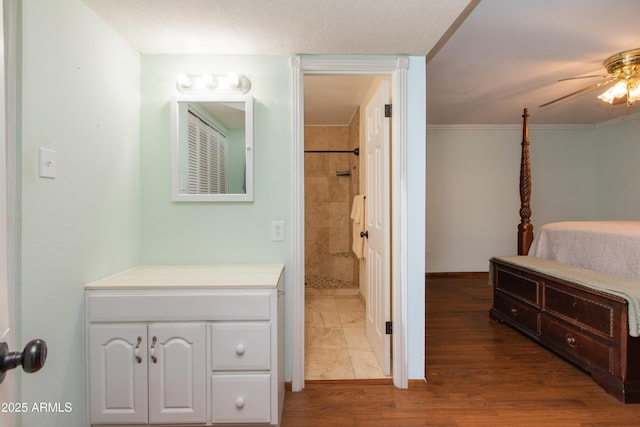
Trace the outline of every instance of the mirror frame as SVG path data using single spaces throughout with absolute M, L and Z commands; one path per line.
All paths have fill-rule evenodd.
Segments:
M 204 94 L 187 94 L 183 95 L 176 95 L 171 98 L 171 183 L 172 202 L 246 202 L 253 201 L 254 196 L 253 191 L 254 164 L 253 159 L 253 97 L 249 95 L 226 95 Z M 180 192 L 180 172 L 179 167 L 180 163 L 179 134 L 179 103 L 195 103 L 198 102 L 244 102 L 245 106 L 245 178 L 246 184 L 245 193 L 219 194 L 189 194 Z

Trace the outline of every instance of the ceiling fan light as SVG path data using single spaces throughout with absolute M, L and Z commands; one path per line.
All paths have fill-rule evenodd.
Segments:
M 628 104 L 630 105 L 640 100 L 640 80 L 636 79 L 629 82 L 628 100 Z
M 603 93 L 597 97 L 607 103 L 614 104 L 618 100 L 627 96 L 627 81 L 620 81 Z

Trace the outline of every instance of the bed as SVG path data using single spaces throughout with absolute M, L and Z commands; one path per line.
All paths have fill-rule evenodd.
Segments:
M 523 115 L 523 134 L 520 179 L 520 222 L 518 226 L 517 255 L 492 257 L 490 261 L 490 281 L 493 287 L 493 305 L 490 311 L 490 317 L 511 327 L 586 371 L 610 394 L 623 403 L 640 403 L 640 221 L 576 221 L 547 224 L 534 234 L 530 218 L 531 177 L 529 151 L 528 116 L 526 108 Z

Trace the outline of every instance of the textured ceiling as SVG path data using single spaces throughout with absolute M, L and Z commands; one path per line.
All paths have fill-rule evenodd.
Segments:
M 139 52 L 146 54 L 405 54 L 425 56 L 439 41 L 465 9 L 479 0 L 213 0 L 83 0 L 92 9 Z M 324 124 L 339 125 L 348 123 L 367 89 L 370 78 L 315 76 L 305 82 L 305 121 L 309 124 Z
M 221 0 L 83 0 L 141 53 L 156 54 L 402 54 L 426 55 L 470 2 L 469 0 Z
M 638 116 L 640 105 L 627 110 L 622 106 L 610 106 L 597 99 L 598 90 L 583 94 L 542 109 L 537 106 L 590 84 L 591 80 L 556 81 L 561 78 L 604 72 L 602 61 L 611 54 L 640 46 L 640 33 L 637 22 L 640 11 L 640 0 L 296 0 L 83 0 L 142 54 L 406 54 L 427 56 L 427 121 L 433 125 L 469 124 L 474 125 L 519 124 L 523 108 L 528 107 L 532 124 L 559 124 L 594 125 Z M 331 113 L 313 120 L 333 122 L 337 111 L 348 111 L 360 89 L 359 85 L 347 86 L 332 78 L 320 85 L 329 96 L 305 98 L 305 107 L 309 115 L 321 111 Z

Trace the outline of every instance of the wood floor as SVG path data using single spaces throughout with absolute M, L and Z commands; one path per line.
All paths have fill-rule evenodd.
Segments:
M 308 384 L 304 391 L 286 395 L 282 427 L 321 426 L 383 426 L 387 427 L 446 426 L 640 426 L 640 404 L 624 405 L 606 394 L 587 374 L 504 325 L 490 320 L 488 314 L 492 298 L 486 275 L 429 278 L 426 282 L 426 368 L 427 384 L 422 388 L 399 390 L 390 385 L 380 385 L 351 382 L 335 384 Z

